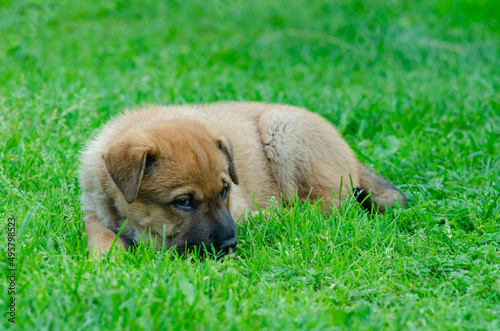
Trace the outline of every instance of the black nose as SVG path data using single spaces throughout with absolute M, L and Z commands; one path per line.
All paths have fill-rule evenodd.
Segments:
M 212 233 L 212 239 L 215 247 L 220 251 L 224 252 L 228 252 L 232 248 L 236 247 L 237 243 L 237 233 L 236 228 L 234 222 L 227 224 L 215 228 Z
M 228 216 L 219 221 L 216 226 L 212 230 L 211 235 L 209 239 L 214 245 L 217 249 L 223 252 L 228 252 L 232 248 L 236 247 L 237 243 L 237 231 L 235 223 L 232 218 Z
M 237 245 L 237 237 L 235 234 L 235 236 L 221 243 L 220 247 L 221 251 L 227 252 L 230 249 L 235 248 Z

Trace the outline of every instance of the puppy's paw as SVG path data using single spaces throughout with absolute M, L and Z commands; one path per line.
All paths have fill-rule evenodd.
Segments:
M 91 257 L 102 260 L 103 258 L 107 257 L 112 250 L 125 250 L 126 246 L 124 242 L 118 237 L 113 233 L 101 233 L 100 235 L 94 238 L 88 242 L 88 249 L 91 253 Z

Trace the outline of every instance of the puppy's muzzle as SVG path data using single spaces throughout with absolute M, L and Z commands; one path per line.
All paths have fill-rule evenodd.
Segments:
M 235 237 L 223 243 L 220 247 L 221 250 L 225 252 L 227 252 L 231 249 L 235 248 L 237 245 L 237 238 Z
M 178 250 L 182 253 L 186 251 L 213 254 L 217 255 L 227 253 L 237 246 L 237 231 L 235 222 L 225 207 L 218 208 L 213 212 L 196 219 L 192 223 L 192 225 L 187 232 L 188 236 L 183 241 L 184 243 L 177 244 Z
M 237 231 L 235 223 L 233 219 L 228 215 L 214 227 L 209 238 L 209 242 L 212 242 L 217 250 L 226 253 L 237 246 Z

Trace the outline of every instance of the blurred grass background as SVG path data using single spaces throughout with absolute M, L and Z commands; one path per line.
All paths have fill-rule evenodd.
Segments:
M 499 2 L 494 0 L 472 1 L 432 0 L 419 1 L 258 1 L 227 0 L 205 1 L 10 1 L 0 0 L 0 184 L 2 227 L 10 216 L 18 220 L 18 322 L 21 327 L 40 329 L 102 329 L 151 327 L 158 329 L 171 327 L 216 329 L 291 328 L 394 328 L 499 329 L 500 216 L 500 97 Z M 328 221 L 312 211 L 291 215 L 310 225 L 319 236 L 311 243 L 305 233 L 296 233 L 292 221 L 284 229 L 275 210 L 268 221 L 252 219 L 253 228 L 240 228 L 240 248 L 233 259 L 223 262 L 188 262 L 146 251 L 108 264 L 94 264 L 85 257 L 85 239 L 77 183 L 78 152 L 87 138 L 112 115 L 139 103 L 196 103 L 222 100 L 243 100 L 287 103 L 312 109 L 334 123 L 356 151 L 360 159 L 396 183 L 408 196 L 412 208 L 373 218 L 353 206 L 352 214 L 337 215 Z M 301 254 L 313 254 L 319 246 L 325 248 L 316 265 L 308 266 Z M 6 283 L 2 282 L 0 305 L 8 298 Z M 372 243 L 378 243 L 380 250 L 370 251 Z M 304 242 L 297 250 L 295 237 Z M 352 253 L 342 256 L 339 247 Z M 393 260 L 379 264 L 388 256 Z

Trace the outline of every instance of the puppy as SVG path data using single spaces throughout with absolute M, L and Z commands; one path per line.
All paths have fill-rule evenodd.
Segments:
M 144 235 L 158 246 L 177 247 L 180 253 L 198 247 L 217 252 L 226 252 L 237 245 L 237 233 L 235 224 L 255 209 L 252 194 L 260 206 L 266 206 L 270 196 L 276 196 L 286 204 L 298 196 L 301 201 L 322 199 L 327 212 L 333 205 L 337 206 L 353 191 L 363 206 L 383 212 L 387 206 L 394 207 L 396 202 L 401 206 L 406 206 L 406 200 L 403 194 L 384 179 L 357 161 L 353 152 L 332 125 L 320 116 L 300 108 L 283 105 L 256 103 L 233 102 L 202 105 L 170 106 L 146 106 L 126 112 L 107 123 L 96 137 L 89 142 L 81 155 L 80 183 L 89 250 L 99 254 L 107 253 L 114 242 L 126 249 Z

